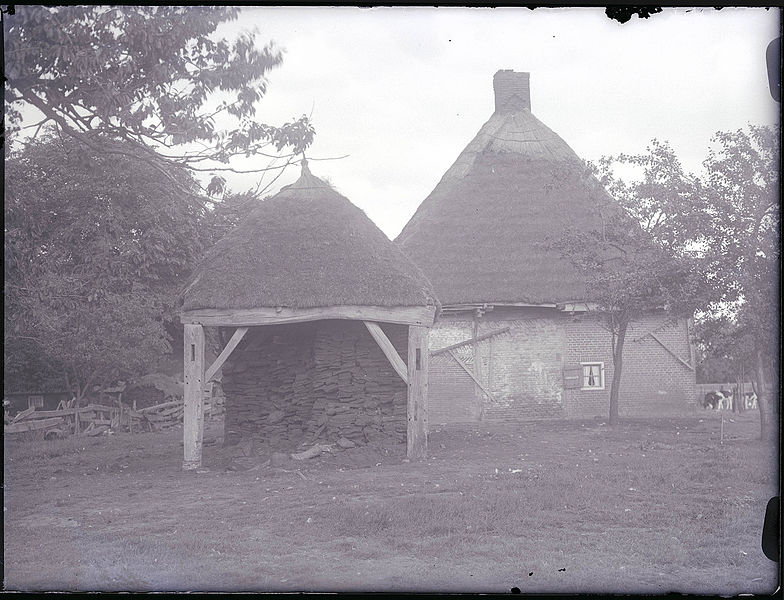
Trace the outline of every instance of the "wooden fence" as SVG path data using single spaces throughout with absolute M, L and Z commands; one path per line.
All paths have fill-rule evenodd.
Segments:
M 17 414 L 12 418 L 4 418 L 4 434 L 9 435 L 36 432 L 35 436 L 46 439 L 71 435 L 95 436 L 111 431 L 127 431 L 131 433 L 168 429 L 182 423 L 184 407 L 183 399 L 178 399 L 135 411 L 119 402 L 116 406 L 93 404 L 78 408 L 68 405 L 72 403 L 61 403 L 56 410 L 37 410 L 30 408 Z M 223 397 L 205 398 L 204 407 L 205 418 L 212 418 L 222 416 L 224 412 Z

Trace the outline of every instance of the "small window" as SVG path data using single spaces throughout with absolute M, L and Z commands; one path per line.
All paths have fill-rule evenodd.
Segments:
M 582 390 L 600 390 L 604 389 L 604 363 L 599 362 L 595 363 L 581 363 L 582 371 Z
M 29 395 L 28 398 L 28 408 L 43 408 L 44 403 L 44 399 L 42 395 Z

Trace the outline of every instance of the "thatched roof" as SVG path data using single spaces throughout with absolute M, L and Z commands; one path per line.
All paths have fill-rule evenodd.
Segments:
M 433 284 L 440 300 L 444 306 L 467 303 L 527 303 L 540 304 L 587 300 L 585 285 L 569 262 L 552 245 L 566 226 L 595 227 L 599 224 L 589 209 L 593 207 L 598 181 L 585 178 L 584 165 L 568 144 L 531 113 L 528 92 L 528 74 L 501 70 L 495 77 L 496 110 L 415 213 L 396 240 L 403 249 L 421 268 Z
M 192 281 L 184 292 L 183 310 L 208 309 L 244 309 L 268 307 L 308 308 L 345 305 L 396 307 L 401 306 L 437 306 L 431 284 L 422 273 L 361 210 L 323 181 L 311 174 L 303 159 L 302 175 L 294 184 L 284 187 L 277 195 L 260 203 L 243 222 L 216 244 L 198 268 Z

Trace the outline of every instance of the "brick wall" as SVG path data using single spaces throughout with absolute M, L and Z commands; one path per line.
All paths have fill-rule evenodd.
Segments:
M 648 416 L 664 414 L 687 414 L 693 411 L 697 376 L 648 334 L 652 333 L 674 354 L 686 362 L 690 361 L 690 353 L 686 321 L 682 319 L 676 322 L 662 316 L 650 316 L 632 325 L 627 334 L 627 340 L 624 350 L 624 369 L 620 394 L 619 412 L 621 416 Z
M 564 417 L 562 386 L 562 357 L 565 340 L 564 330 L 556 315 L 541 310 L 513 311 L 498 308 L 479 319 L 479 335 L 507 327 L 510 331 L 490 338 L 480 343 L 478 348 L 481 380 L 487 383 L 493 399 L 484 398 L 483 419 L 494 420 L 552 418 Z
M 529 420 L 547 418 L 607 417 L 610 387 L 613 374 L 610 335 L 596 315 L 577 313 L 573 315 L 549 309 L 523 308 L 497 308 L 478 319 L 478 335 L 509 326 L 510 331 L 479 342 L 475 359 L 471 345 L 462 346 L 458 354 L 471 368 L 477 362 L 480 380 L 492 395 L 492 399 L 475 390 L 476 386 L 449 355 L 440 355 L 431 360 L 429 398 L 431 423 L 467 420 Z M 627 334 L 619 411 L 622 417 L 685 414 L 693 411 L 695 375 L 647 334 L 651 332 L 675 354 L 688 362 L 690 357 L 685 319 L 673 322 L 663 316 L 651 316 L 633 324 Z M 603 390 L 563 389 L 563 367 L 578 367 L 580 362 L 603 362 L 605 369 L 605 385 Z M 431 332 L 431 348 L 436 349 L 470 338 L 473 322 L 460 317 L 445 315 Z
M 610 334 L 595 315 L 574 313 L 575 315 L 564 314 L 562 318 L 566 334 L 566 349 L 564 355 L 564 367 L 579 367 L 581 362 L 600 362 L 604 364 L 605 385 L 603 390 L 593 389 L 589 390 L 569 389 L 564 391 L 566 410 L 570 417 L 581 417 L 608 416 L 610 385 L 613 375 L 613 366 Z
M 511 70 L 501 70 L 494 75 L 493 84 L 495 100 L 495 108 L 496 112 L 500 112 L 507 111 L 512 112 L 522 108 L 531 110 L 530 91 L 530 74 L 526 72 L 515 72 Z
M 438 355 L 431 356 L 430 361 L 428 392 L 428 420 L 430 424 L 451 422 L 479 421 L 481 406 L 475 393 L 475 384 L 465 372 L 448 353 Z M 431 351 L 457 343 L 471 337 L 472 325 L 471 320 L 442 318 L 437 327 L 430 330 L 429 343 Z M 470 346 L 463 346 L 454 352 L 472 369 L 474 360 Z

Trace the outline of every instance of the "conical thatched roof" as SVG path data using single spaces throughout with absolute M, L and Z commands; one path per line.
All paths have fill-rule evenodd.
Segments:
M 591 209 L 595 201 L 598 182 L 585 179 L 585 166 L 569 145 L 531 113 L 527 74 L 499 70 L 494 79 L 496 110 L 415 213 L 396 240 L 433 283 L 440 301 L 445 305 L 480 303 L 523 303 L 542 304 L 586 300 L 585 286 L 574 268 L 551 244 L 561 236 L 565 226 L 596 227 L 598 223 Z
M 277 195 L 260 203 L 241 224 L 220 240 L 203 261 L 183 296 L 183 310 L 208 309 L 245 309 L 267 307 L 307 308 L 344 305 L 393 307 L 402 306 L 436 306 L 436 301 L 431 284 L 422 273 L 361 210 L 323 181 L 311 174 L 304 159 L 302 175 L 295 183 L 282 189 Z

